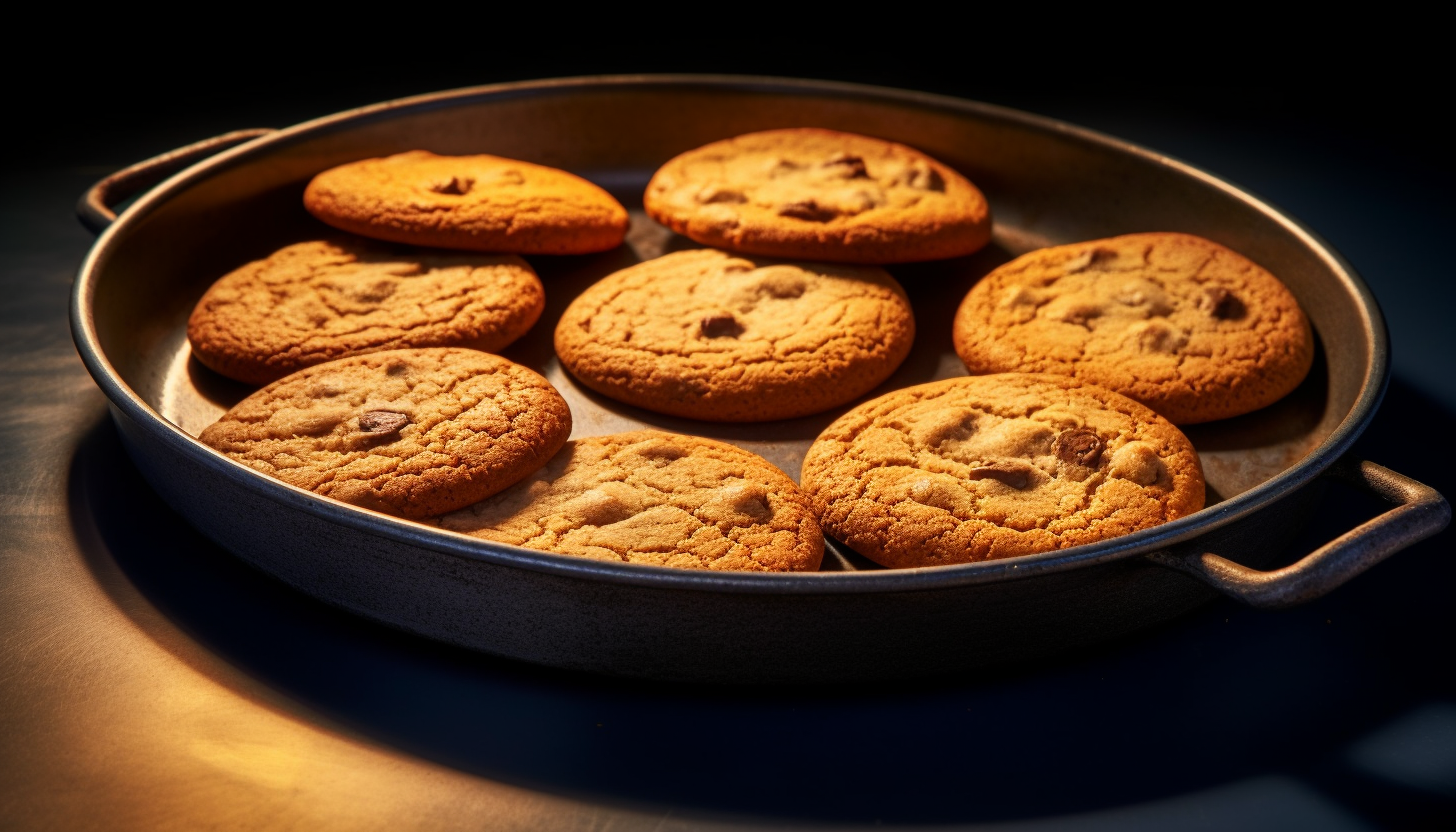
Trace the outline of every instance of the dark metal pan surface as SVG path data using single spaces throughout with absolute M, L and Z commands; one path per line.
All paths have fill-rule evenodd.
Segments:
M 648 77 L 534 82 L 451 92 L 383 104 L 276 131 L 244 131 L 180 150 L 109 177 L 82 200 L 82 219 L 104 231 L 80 272 L 73 301 L 73 328 L 82 358 L 108 397 L 130 453 L 153 486 L 191 522 L 249 562 L 326 601 L 406 629 L 489 652 L 547 664 L 638 676 L 746 681 L 864 678 L 917 674 L 1039 654 L 1115 635 L 1179 614 L 1221 591 L 1265 607 L 1317 598 L 1375 562 L 1445 526 L 1450 512 L 1440 495 L 1402 476 L 1343 456 L 1374 414 L 1388 377 L 1388 341 L 1378 308 L 1366 287 L 1342 259 L 1296 221 L 1209 174 L 1138 147 L 1047 119 L 956 99 L 831 83 L 742 78 Z M 656 166 L 685 149 L 739 133 L 788 126 L 817 126 L 875 135 L 917 147 L 963 171 L 989 196 L 996 225 L 992 245 L 970 258 L 890 268 L 913 299 L 919 335 L 910 359 L 872 395 L 966 372 L 951 348 L 950 319 L 964 292 L 989 269 L 1034 248 L 1137 231 L 1183 231 L 1216 240 L 1262 264 L 1289 285 L 1312 320 L 1320 346 L 1314 369 L 1296 393 L 1258 413 L 1188 429 L 1209 478 L 1209 507 L 1194 516 L 1106 543 L 1040 555 L 937 569 L 884 570 L 836 545 L 818 575 L 711 574 L 581 560 L 489 543 L 336 503 L 279 483 L 213 453 L 193 437 L 250 390 L 213 374 L 189 357 L 185 318 L 204 289 L 224 272 L 281 246 L 331 233 L 301 209 L 302 186 L 317 172 L 343 162 L 420 148 L 444 154 L 493 153 L 568 169 L 605 186 L 633 211 L 627 244 L 600 256 L 531 258 L 548 291 L 542 322 L 504 355 L 544 374 L 567 397 L 578 437 L 649 427 L 722 439 L 761 454 L 795 478 L 808 443 L 846 408 L 803 419 L 752 425 L 713 424 L 661 416 L 604 399 L 575 383 L 557 364 L 550 338 L 557 317 L 577 292 L 614 270 L 691 244 L 644 217 L 640 193 Z M 1322 474 L 1346 477 L 1393 501 L 1398 507 L 1285 569 L 1262 573 L 1317 497 Z M 110 204 L 184 166 L 111 223 Z

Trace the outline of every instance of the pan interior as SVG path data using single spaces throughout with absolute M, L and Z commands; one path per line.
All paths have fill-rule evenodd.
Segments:
M 592 256 L 529 258 L 547 287 L 547 308 L 537 326 L 503 355 L 542 373 L 563 393 L 574 415 L 574 438 L 650 427 L 720 439 L 763 455 L 795 479 L 811 440 L 850 406 L 796 420 L 744 425 L 707 423 L 655 414 L 605 399 L 577 384 L 558 364 L 552 346 L 553 325 L 572 298 L 591 283 L 623 267 L 695 244 L 650 221 L 640 209 L 642 190 L 655 167 L 682 151 L 722 137 L 776 127 L 819 126 L 874 135 L 912 145 L 960 169 L 987 194 L 995 220 L 994 242 L 973 257 L 889 268 L 910 294 L 917 318 L 916 347 L 897 373 L 866 399 L 897 388 L 966 374 L 951 345 L 951 319 L 961 298 L 980 277 L 1002 262 L 1039 247 L 1140 231 L 1178 231 L 1202 235 L 1239 251 L 1274 272 L 1293 290 L 1314 324 L 1320 344 L 1314 369 L 1295 393 L 1265 410 L 1237 418 L 1185 429 L 1203 458 L 1210 506 L 1256 488 L 1309 455 L 1349 414 L 1371 374 L 1371 318 L 1337 263 L 1259 204 L 1165 160 L 1017 114 L 910 96 L 879 96 L 745 83 L 740 85 L 634 84 L 545 87 L 516 95 L 466 94 L 347 115 L 297 128 L 195 172 L 118 228 L 97 276 L 93 315 L 101 348 L 127 386 L 164 418 L 193 437 L 253 389 L 215 375 L 191 358 L 185 335 L 186 318 L 205 289 L 222 274 L 287 244 L 337 234 L 301 209 L 302 188 L 316 172 L 343 162 L 420 148 L 444 154 L 491 153 L 565 168 L 602 184 L 631 210 L 632 226 L 625 246 Z M 850 554 L 826 568 L 876 568 Z

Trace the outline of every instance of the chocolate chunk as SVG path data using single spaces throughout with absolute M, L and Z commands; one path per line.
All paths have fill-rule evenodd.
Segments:
M 747 201 L 747 197 L 740 191 L 715 185 L 709 185 L 700 190 L 696 196 L 696 200 L 702 204 L 715 204 L 719 203 L 740 204 Z
M 708 338 L 729 337 L 736 337 L 744 331 L 743 327 L 730 313 L 720 313 L 707 316 L 700 320 L 700 329 L 703 336 Z
M 1096 264 L 1117 258 L 1117 252 L 1104 249 L 1094 249 L 1085 252 L 1064 264 L 1063 269 L 1065 274 L 1071 274 L 1076 273 Z
M 461 177 L 453 177 L 446 183 L 437 183 L 430 186 L 430 190 L 443 195 L 463 195 L 469 192 L 473 186 L 474 182 L 472 179 Z
M 868 174 L 864 161 L 861 157 L 848 154 L 842 152 L 836 154 L 828 160 L 822 163 L 822 167 L 833 169 L 845 178 L 867 178 Z
M 1234 295 L 1222 287 L 1214 286 L 1205 287 L 1203 295 L 1198 300 L 1198 308 L 1216 318 L 1228 320 L 1242 317 L 1245 312 L 1245 308 L 1242 302 Z
M 1053 454 L 1066 463 L 1090 467 L 1096 467 L 1106 445 L 1094 431 L 1084 428 L 1075 428 L 1059 434 L 1052 443 Z
M 791 160 L 779 158 L 773 161 L 770 165 L 767 171 L 770 178 L 776 178 L 781 175 L 794 172 L 800 170 L 803 166 Z
M 908 177 L 907 184 L 911 187 L 921 190 L 940 192 L 945 192 L 945 183 L 943 177 L 933 168 L 926 166 L 914 168 Z
M 826 222 L 837 216 L 837 212 L 819 205 L 815 200 L 810 199 L 789 203 L 779 208 L 778 213 L 781 215 L 814 222 Z
M 400 413 L 376 410 L 364 413 L 359 419 L 359 428 L 361 432 L 372 435 L 383 435 L 396 433 L 410 423 L 408 417 Z
M 990 465 L 974 468 L 967 474 L 967 478 L 972 480 L 993 479 L 1018 490 L 1024 489 L 1032 485 L 1033 469 L 1029 464 L 1017 462 L 998 462 Z

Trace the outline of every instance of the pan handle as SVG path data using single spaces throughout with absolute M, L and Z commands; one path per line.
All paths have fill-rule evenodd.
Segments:
M 1387 557 L 1443 530 L 1451 519 L 1451 508 L 1443 496 L 1428 486 L 1376 464 L 1347 458 L 1340 459 L 1326 474 L 1359 487 L 1397 505 L 1334 540 L 1290 566 L 1266 572 L 1252 569 L 1211 553 L 1194 551 L 1184 553 L 1158 552 L 1147 556 L 1151 561 L 1193 576 L 1230 597 L 1254 607 L 1273 609 L 1294 606 L 1319 598 Z
M 78 219 L 88 229 L 98 234 L 115 221 L 117 215 L 112 208 L 129 197 L 153 186 L 175 173 L 201 160 L 240 144 L 276 131 L 267 127 L 234 131 L 175 149 L 117 171 L 98 181 L 81 196 L 76 208 Z

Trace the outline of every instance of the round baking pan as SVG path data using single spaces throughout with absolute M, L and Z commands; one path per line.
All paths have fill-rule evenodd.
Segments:
M 1379 404 L 1388 376 L 1388 339 L 1375 299 L 1346 263 L 1310 232 L 1270 206 L 1207 173 L 1144 149 L 1062 123 L 997 107 L 931 95 L 825 82 L 731 77 L 616 77 L 520 83 L 441 93 L 367 107 L 280 130 L 240 131 L 140 163 L 97 183 L 78 206 L 83 222 L 102 233 L 79 272 L 73 296 L 72 329 L 85 364 L 109 399 L 127 450 L 148 481 L 184 517 L 238 556 L 312 596 L 405 630 L 495 654 L 554 666 L 652 678 L 744 682 L 825 681 L 918 675 L 1033 657 L 1124 633 L 1178 615 L 1222 592 L 1256 606 L 1279 607 L 1314 599 L 1391 554 L 1444 528 L 1451 512 L 1440 494 L 1397 473 L 1344 456 Z M 717 438 L 759 453 L 795 477 L 807 446 L 844 408 L 814 417 L 753 425 L 724 425 L 664 417 L 601 398 L 575 383 L 558 365 L 550 344 L 553 324 L 575 294 L 613 270 L 693 244 L 652 223 L 640 211 L 642 189 L 657 166 L 681 151 L 743 132 L 810 125 L 868 134 L 912 145 L 963 171 L 987 194 L 996 224 L 992 245 L 970 258 L 891 268 L 915 304 L 919 336 L 910 358 L 875 394 L 966 372 L 951 348 L 950 319 L 961 297 L 987 270 L 1033 248 L 1139 231 L 1196 233 L 1237 250 L 1276 274 L 1296 293 L 1321 343 L 1314 369 L 1295 394 L 1254 414 L 1188 429 L 1208 476 L 1209 506 L 1191 517 L 1103 543 L 1021 558 L 936 568 L 886 571 L 832 542 L 823 572 L 808 575 L 710 573 L 584 560 L 483 541 L 337 503 L 273 480 L 211 451 L 194 437 L 250 389 L 218 377 L 190 358 L 184 323 L 194 303 L 217 276 L 281 246 L 334 233 L 302 210 L 301 191 L 312 175 L 340 163 L 415 149 L 445 154 L 492 153 L 572 170 L 609 189 L 633 212 L 627 244 L 599 256 L 531 258 L 547 288 L 548 308 L 535 329 L 503 354 L 544 374 L 571 404 L 577 437 L 650 427 Z M 1343 478 L 1395 504 L 1390 510 L 1287 567 L 1267 571 L 1320 497 L 1325 476 Z M 149 187 L 119 218 L 109 207 Z

